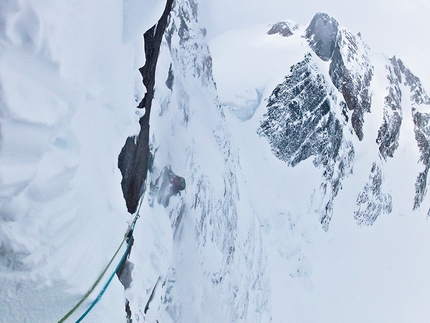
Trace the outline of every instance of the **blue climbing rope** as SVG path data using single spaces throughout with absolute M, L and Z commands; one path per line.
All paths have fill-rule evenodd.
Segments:
M 91 288 L 87 292 L 79 302 L 57 323 L 62 323 L 66 321 L 80 306 L 85 300 L 94 290 L 108 269 L 118 253 L 122 246 L 125 241 L 127 241 L 127 247 L 122 257 L 115 270 L 111 275 L 106 283 L 96 298 L 92 303 L 88 309 L 82 314 L 76 322 L 77 323 L 81 322 L 98 302 L 105 292 L 107 288 L 110 284 L 113 278 L 125 260 L 126 257 L 130 250 L 132 244 L 133 238 L 134 229 L 136 224 L 137 219 L 141 216 L 139 214 L 141 203 L 138 210 L 135 216 L 125 235 L 123 240 L 115 253 L 101 274 Z
M 100 292 L 96 298 L 92 303 L 90 306 L 81 316 L 76 322 L 77 323 L 81 322 L 93 308 L 98 302 L 101 298 L 110 284 L 113 278 L 125 260 L 126 257 L 131 247 L 132 241 L 132 237 L 134 228 L 134 224 L 133 226 L 128 233 L 129 237 L 128 244 L 126 250 L 117 266 Z

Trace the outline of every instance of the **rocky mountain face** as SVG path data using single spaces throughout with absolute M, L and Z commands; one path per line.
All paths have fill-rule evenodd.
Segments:
M 313 18 L 304 35 L 311 50 L 302 61 L 291 67 L 290 74 L 286 76 L 285 81 L 275 88 L 268 100 L 266 113 L 261 121 L 258 133 L 267 138 L 275 155 L 292 167 L 312 156 L 314 165 L 324 169 L 322 180 L 322 206 L 319 210 L 321 222 L 324 229 L 328 230 L 329 224 L 333 210 L 333 204 L 345 178 L 354 172 L 355 148 L 366 135 L 364 125 L 367 113 L 370 119 L 373 106 L 382 102 L 372 102 L 373 94 L 371 88 L 374 71 L 368 52 L 369 50 L 359 35 L 354 35 L 345 29 L 339 27 L 337 21 L 326 14 L 318 13 Z M 388 83 L 383 104 L 383 120 L 375 140 L 379 149 L 379 159 L 372 164 L 368 181 L 357 198 L 354 217 L 359 224 L 372 224 L 380 214 L 392 212 L 393 201 L 384 184 L 384 164 L 388 158 L 392 158 L 398 146 L 403 113 L 412 115 L 416 143 L 420 152 L 419 163 L 423 165 L 423 170 L 417 175 L 413 205 L 413 209 L 418 209 L 425 196 L 428 176 L 429 152 L 428 137 L 429 117 L 428 113 L 429 99 L 418 78 L 411 73 L 398 58 L 393 57 L 387 61 L 385 73 Z M 351 129 L 359 141 L 351 140 Z M 410 101 L 411 109 L 406 108 Z
M 260 322 L 268 312 L 267 287 L 268 282 L 265 278 L 265 265 L 260 234 L 254 215 L 249 215 L 251 223 L 238 231 L 238 205 L 240 198 L 238 179 L 239 167 L 238 157 L 232 146 L 224 114 L 217 101 L 216 88 L 212 73 L 212 60 L 204 36 L 204 30 L 200 29 L 197 20 L 197 3 L 193 0 L 174 1 L 160 48 L 160 54 L 157 68 L 154 98 L 150 123 L 149 144 L 152 160 L 150 164 L 144 208 L 149 207 L 147 211 L 169 219 L 172 241 L 172 257 L 167 271 L 147 272 L 144 279 L 135 277 L 132 287 L 126 291 L 126 296 L 130 301 L 130 318 L 138 321 L 142 320 L 170 322 L 226 322 L 251 321 Z M 186 188 L 183 194 L 172 190 L 172 179 L 176 175 L 186 179 Z M 235 279 L 243 267 L 252 267 L 256 269 L 243 274 L 240 280 Z M 142 291 L 151 291 L 143 301 L 131 295 L 142 295 Z M 158 255 L 150 255 L 155 259 L 160 259 Z M 236 251 L 245 248 L 246 253 Z
M 168 218 L 172 237 L 172 259 L 167 270 L 148 272 L 145 279 L 135 278 L 126 292 L 129 319 L 170 322 L 209 321 L 214 322 L 259 322 L 271 320 L 273 278 L 270 278 L 268 256 L 265 252 L 264 230 L 268 230 L 272 222 L 289 223 L 282 234 L 292 235 L 295 229 L 294 215 L 286 211 L 260 222 L 263 215 L 252 209 L 252 201 L 246 199 L 247 185 L 243 175 L 239 152 L 232 143 L 224 112 L 220 107 L 212 71 L 212 59 L 197 17 L 197 3 L 193 0 L 181 0 L 173 4 L 160 47 L 160 54 L 155 77 L 155 87 L 148 142 L 149 156 L 147 186 L 149 211 Z M 302 61 L 292 65 L 283 82 L 277 85 L 266 99 L 266 112 L 259 121 L 258 134 L 266 139 L 274 155 L 292 169 L 310 158 L 322 176 L 317 181 L 315 209 L 323 230 L 328 231 L 341 192 L 347 180 L 353 178 L 357 162 L 357 151 L 362 151 L 368 137 L 372 136 L 375 159 L 368 165 L 368 176 L 355 198 L 355 209 L 350 212 L 358 225 L 372 225 L 381 214 L 391 213 L 395 202 L 385 181 L 385 165 L 396 153 L 402 133 L 403 113 L 411 114 L 422 170 L 417 176 L 415 198 L 412 209 L 417 209 L 425 198 L 429 163 L 429 115 L 424 111 L 430 102 L 418 79 L 396 58 L 386 60 L 384 102 L 376 102 L 371 84 L 375 79 L 375 69 L 369 54 L 369 49 L 360 37 L 339 26 L 335 19 L 319 12 L 303 33 L 308 50 Z M 312 269 L 300 248 L 283 246 L 279 252 L 293 264 L 288 277 L 305 281 Z M 281 22 L 271 26 L 267 33 L 288 38 L 298 32 L 298 26 L 288 22 Z M 382 123 L 376 134 L 368 131 L 366 124 L 377 109 L 383 111 Z M 172 189 L 172 178 L 186 178 L 186 189 L 183 195 Z M 163 261 L 159 255 L 151 254 L 151 261 L 157 264 Z M 130 155 L 126 144 L 120 156 L 120 167 L 124 156 Z M 147 291 L 146 297 L 137 298 L 132 295 L 142 295 L 142 290 Z M 245 215 L 238 210 L 249 210 Z
M 267 138 L 276 156 L 290 166 L 294 166 L 310 157 L 316 167 L 323 167 L 324 171 L 322 186 L 324 202 L 321 209 L 321 224 L 327 229 L 332 216 L 333 202 L 341 186 L 342 180 L 352 172 L 354 152 L 352 143 L 345 138 L 344 131 L 347 115 L 340 109 L 345 109 L 344 105 L 336 104 L 336 99 L 331 93 L 329 85 L 313 60 L 312 56 L 308 54 L 303 61 L 291 67 L 291 74 L 287 76 L 284 82 L 276 87 L 268 101 L 268 110 L 261 122 L 259 133 Z M 343 114 L 338 113 L 341 119 L 336 116 L 335 109 L 340 110 Z
M 430 112 L 426 108 L 430 107 L 430 99 L 423 88 L 420 80 L 407 69 L 401 60 L 394 57 L 389 60 L 387 66 L 388 74 L 387 78 L 390 80 L 389 94 L 385 97 L 384 114 L 384 122 L 379 130 L 377 141 L 381 155 L 385 160 L 387 156 L 392 158 L 398 146 L 398 140 L 400 133 L 399 129 L 403 119 L 402 104 L 406 101 L 410 100 L 411 110 L 403 113 L 411 113 L 413 119 L 415 139 L 419 149 L 420 157 L 418 162 L 423 166 L 423 170 L 418 174 L 415 186 L 415 196 L 413 205 L 413 209 L 419 208 L 426 194 L 426 190 L 428 176 L 430 152 L 429 137 L 429 124 Z

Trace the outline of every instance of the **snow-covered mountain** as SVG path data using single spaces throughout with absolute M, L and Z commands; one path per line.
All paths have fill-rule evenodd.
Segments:
M 335 199 L 346 177 L 354 172 L 355 147 L 362 143 L 353 143 L 351 133 L 362 142 L 365 135 L 365 115 L 368 122 L 373 123 L 372 114 L 379 113 L 382 106 L 383 119 L 376 136 L 368 129 L 368 135 L 374 138 L 380 154 L 372 164 L 368 181 L 357 198 L 357 206 L 354 217 L 359 223 L 372 224 L 379 215 L 390 213 L 397 201 L 393 201 L 385 182 L 383 171 L 388 158 L 393 158 L 399 146 L 399 139 L 403 122 L 413 123 L 408 127 L 414 129 L 413 133 L 402 133 L 402 136 L 415 137 L 416 142 L 413 149 L 420 151 L 417 160 L 422 166 L 419 173 L 405 174 L 404 181 L 408 180 L 408 175 L 416 177 L 413 201 L 409 201 L 409 205 L 414 205 L 410 210 L 419 208 L 425 197 L 428 177 L 428 121 L 430 101 L 419 80 L 406 68 L 401 60 L 394 57 L 387 60 L 385 71 L 380 71 L 376 76 L 368 52 L 369 50 L 360 37 L 338 27 L 337 21 L 326 14 L 316 14 L 304 34 L 315 56 L 310 53 L 306 54 L 304 60 L 292 66 L 290 72 L 283 83 L 278 85 L 273 91 L 267 102 L 268 110 L 261 123 L 260 133 L 267 138 L 276 156 L 292 167 L 312 156 L 314 165 L 324 169 L 324 178 L 321 184 L 325 200 L 319 212 L 324 229 L 327 230 L 332 214 Z M 383 90 L 371 85 L 372 79 L 378 77 L 388 83 Z M 372 99 L 374 93 L 384 94 L 383 100 Z M 328 63 L 325 67 L 318 59 Z M 373 149 L 365 142 L 367 150 Z M 404 121 L 403 114 L 407 114 Z
M 53 1 L 35 2 L 20 0 L 0 3 L 0 242 L 0 322 L 58 322 L 90 289 L 118 247 L 135 212 L 139 211 L 131 253 L 118 275 L 84 321 L 101 322 L 427 322 L 430 317 L 426 295 L 430 282 L 426 273 L 430 266 L 428 216 L 430 208 L 427 186 L 429 165 L 430 101 L 420 81 L 397 57 L 388 58 L 375 54 L 358 35 L 354 35 L 327 14 L 318 13 L 306 27 L 289 20 L 226 33 L 206 43 L 204 26 L 199 25 L 197 0 L 109 3 L 94 0 L 83 3 L 69 2 L 60 6 Z M 103 280 L 67 321 L 76 321 L 97 296 L 107 278 Z M 69 18 L 76 11 L 83 12 L 79 18 Z

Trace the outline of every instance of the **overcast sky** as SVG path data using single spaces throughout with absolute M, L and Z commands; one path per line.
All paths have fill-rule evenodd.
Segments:
M 422 80 L 427 91 L 430 95 L 430 0 L 349 0 L 344 1 L 332 0 L 201 0 L 199 6 L 200 24 L 208 29 L 208 37 L 212 38 L 231 29 L 243 28 L 262 23 L 274 23 L 281 20 L 290 19 L 302 25 L 307 25 L 316 12 L 326 12 L 337 20 L 340 25 L 355 33 L 361 32 L 363 40 L 374 50 L 385 54 L 390 57 L 394 55 L 402 59 L 407 67 Z

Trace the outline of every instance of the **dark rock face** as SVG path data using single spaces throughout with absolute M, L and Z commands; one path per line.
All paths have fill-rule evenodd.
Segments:
M 382 161 L 386 161 L 388 157 L 392 158 L 399 145 L 400 128 L 403 120 L 402 103 L 402 93 L 401 89 L 402 83 L 402 76 L 398 63 L 390 59 L 391 63 L 386 66 L 387 69 L 389 85 L 387 89 L 388 93 L 384 100 L 383 117 L 383 121 L 378 131 L 376 142 L 378 146 L 381 160 L 378 164 L 374 163 L 369 176 L 369 180 L 357 198 L 357 209 L 354 213 L 354 217 L 358 224 L 363 225 L 372 225 L 376 220 L 379 215 L 384 214 L 391 213 L 392 209 L 392 199 L 390 195 L 383 193 L 383 180 Z
M 123 177 L 121 184 L 128 211 L 132 213 L 136 212 L 140 198 L 143 192 L 145 181 L 147 177 L 149 154 L 149 122 L 153 96 L 154 96 L 155 72 L 161 42 L 168 21 L 168 17 L 172 7 L 173 0 L 167 0 L 166 6 L 162 16 L 156 25 L 155 25 L 144 34 L 145 51 L 146 61 L 144 66 L 139 69 L 145 86 L 147 91 L 143 99 L 139 104 L 138 108 L 145 109 L 145 113 L 139 121 L 141 129 L 137 137 L 128 137 L 118 159 L 118 166 Z
M 383 123 L 379 129 L 376 141 L 379 146 L 379 153 L 385 161 L 388 157 L 393 157 L 395 151 L 398 147 L 398 142 L 400 134 L 400 129 L 403 118 L 401 102 L 402 100 L 402 93 L 400 87 L 402 80 L 398 64 L 391 65 L 387 65 L 388 75 L 387 77 L 390 83 L 388 90 L 388 94 L 385 98 L 383 114 Z
M 420 157 L 419 161 L 424 165 L 424 170 L 419 173 L 415 185 L 415 195 L 413 209 L 419 208 L 426 194 L 427 190 L 428 175 L 430 166 L 430 113 L 423 113 L 413 110 L 413 118 L 415 126 L 414 128 L 415 132 L 415 138 L 417 142 L 419 149 L 420 153 Z
M 284 37 L 288 37 L 292 35 L 293 35 L 293 31 L 298 27 L 296 26 L 291 27 L 286 21 L 283 21 L 275 23 L 267 33 L 268 35 L 278 34 Z
M 173 90 L 174 74 L 172 68 L 172 64 L 170 64 L 168 75 L 168 76 L 165 82 L 167 88 L 171 90 L 171 91 Z
M 305 33 L 305 37 L 309 42 L 309 44 L 312 49 L 322 60 L 327 61 L 332 57 L 335 48 L 338 31 L 338 22 L 325 13 L 317 13 L 313 18 L 310 24 L 307 28 Z
M 123 262 L 123 263 L 120 268 L 117 272 L 117 275 L 120 281 L 124 288 L 124 289 L 128 289 L 130 287 L 133 280 L 132 277 L 132 272 L 134 268 L 134 264 L 127 259 Z
M 326 159 L 337 155 L 342 135 L 342 130 L 339 123 L 330 112 L 330 102 L 327 96 L 325 79 L 318 71 L 316 65 L 311 63 L 311 57 L 309 54 L 304 60 L 291 68 L 291 74 L 285 78 L 284 82 L 276 87 L 268 101 L 268 110 L 262 122 L 259 133 L 266 136 L 276 156 L 292 167 L 311 156 L 319 156 Z M 327 140 L 334 140 L 330 143 L 331 149 L 326 149 Z M 323 157 L 324 152 L 330 153 Z
M 428 176 L 430 165 L 430 113 L 425 111 L 430 111 L 430 98 L 422 87 L 421 81 L 406 68 L 401 60 L 394 57 L 390 60 L 393 66 L 397 66 L 401 74 L 403 74 L 404 78 L 403 85 L 410 88 L 410 100 L 412 108 L 411 110 L 414 123 L 415 139 L 417 142 L 420 154 L 419 163 L 423 164 L 423 171 L 418 174 L 415 185 L 415 195 L 413 207 L 414 210 L 419 208 L 426 194 L 427 190 Z
M 370 88 L 374 70 L 369 58 L 368 49 L 361 38 L 338 26 L 337 22 L 326 14 L 317 13 L 305 32 L 305 37 L 318 58 L 308 54 L 303 61 L 291 67 L 290 73 L 282 84 L 277 86 L 268 100 L 268 110 L 261 122 L 259 134 L 267 138 L 275 156 L 293 167 L 307 158 L 313 157 L 314 166 L 324 168 L 323 179 L 321 184 L 322 202 L 319 211 L 323 228 L 327 230 L 331 217 L 334 200 L 342 186 L 342 180 L 352 172 L 354 153 L 354 149 L 351 142 L 344 139 L 344 131 L 349 131 L 357 136 L 360 141 L 364 138 L 364 118 L 366 113 L 371 113 L 372 95 Z M 392 158 L 399 146 L 400 132 L 402 128 L 405 104 L 410 105 L 415 137 L 420 155 L 418 163 L 422 165 L 422 171 L 418 174 L 415 184 L 414 210 L 419 208 L 426 195 L 430 165 L 430 98 L 423 89 L 420 80 L 405 67 L 402 61 L 393 57 L 387 63 L 387 92 L 383 102 L 383 119 L 377 134 L 376 142 L 379 150 L 379 158 L 373 162 L 368 180 L 357 197 L 354 217 L 359 225 L 372 225 L 379 215 L 391 213 L 393 209 L 392 197 L 384 187 L 384 164 L 388 158 Z M 327 63 L 329 79 L 325 79 L 314 60 L 319 58 Z M 273 33 L 278 31 L 273 27 Z
M 405 100 L 411 104 L 411 112 L 414 125 L 415 138 L 419 149 L 420 155 L 418 162 L 423 165 L 423 169 L 418 175 L 415 184 L 415 194 L 413 205 L 414 210 L 419 208 L 426 194 L 427 188 L 428 176 L 430 165 L 430 113 L 422 112 L 424 106 L 426 111 L 430 111 L 430 99 L 423 89 L 420 80 L 409 71 L 404 65 L 402 61 L 393 56 L 389 61 L 386 67 L 389 84 L 387 88 L 388 93 L 384 100 L 383 118 L 383 122 L 378 132 L 376 143 L 378 144 L 381 161 L 386 161 L 388 157 L 392 158 L 399 145 L 399 140 L 402 122 L 403 122 L 403 114 L 408 112 L 403 110 L 402 105 Z M 355 214 L 355 218 L 359 224 L 372 225 L 376 219 L 380 214 L 392 212 L 392 206 L 391 195 L 383 193 L 383 179 L 382 164 L 378 166 L 374 163 L 369 180 L 357 198 L 357 204 L 358 208 Z
M 324 204 L 321 215 L 321 223 L 327 231 L 332 214 L 333 200 L 341 187 L 341 180 L 351 172 L 352 162 L 354 158 L 354 151 L 351 143 L 345 141 L 343 133 L 343 126 L 332 110 L 332 99 L 329 93 L 329 87 L 324 77 L 319 71 L 310 54 L 308 54 L 303 61 L 291 67 L 291 74 L 286 77 L 284 82 L 278 85 L 272 93 L 268 101 L 268 111 L 264 116 L 258 131 L 260 135 L 265 136 L 268 140 L 276 157 L 284 161 L 290 166 L 294 166 L 313 155 L 313 162 L 315 166 L 324 168 L 322 189 Z
M 351 122 L 353 128 L 359 140 L 362 140 L 364 135 L 363 131 L 364 117 L 364 113 L 369 113 L 371 106 L 371 94 L 369 89 L 373 74 L 373 67 L 370 63 L 367 53 L 367 49 L 360 38 L 345 30 L 340 30 L 336 45 L 330 62 L 329 73 L 333 83 L 337 89 L 341 92 L 348 108 L 352 111 Z
M 371 102 L 371 94 L 369 90 L 370 83 L 373 75 L 373 66 L 371 66 L 367 53 L 367 47 L 362 41 L 360 37 L 356 36 L 344 29 L 339 28 L 337 21 L 324 13 L 317 13 L 312 20 L 305 33 L 305 37 L 308 41 L 311 48 L 323 61 L 330 61 L 329 74 L 333 83 L 342 95 L 349 110 L 352 111 L 351 120 L 352 126 L 358 138 L 362 140 L 364 135 L 363 131 L 364 115 L 365 112 L 370 112 Z
M 173 61 L 180 63 L 180 69 L 183 70 L 191 71 L 194 77 L 201 80 L 205 86 L 209 86 L 214 83 L 212 73 L 212 58 L 205 44 L 203 34 L 201 29 L 196 30 L 196 26 L 198 9 L 198 4 L 192 0 L 185 0 L 176 2 L 173 8 L 171 18 L 165 34 L 166 40 L 172 55 Z M 183 51 L 188 52 L 185 57 L 178 54 L 178 50 L 173 49 L 178 46 Z
M 424 112 L 426 111 L 430 111 L 430 98 L 422 87 L 421 81 L 406 68 L 401 60 L 394 57 L 391 60 L 393 65 L 397 63 L 401 72 L 404 76 L 404 85 L 409 87 L 410 91 L 411 110 L 414 123 L 415 139 L 417 142 L 420 154 L 419 163 L 423 164 L 424 170 L 418 174 L 415 186 L 415 195 L 413 207 L 414 210 L 419 208 L 426 194 L 427 190 L 428 176 L 430 165 L 430 112 Z
M 420 80 L 407 69 L 401 60 L 394 57 L 389 60 L 387 67 L 388 73 L 388 78 L 390 82 L 389 93 L 385 99 L 384 116 L 384 122 L 379 131 L 377 141 L 382 158 L 393 157 L 395 149 L 398 147 L 398 141 L 402 119 L 402 113 L 401 105 L 407 94 L 409 94 L 409 100 L 411 104 L 411 110 L 414 126 L 415 139 L 419 148 L 420 156 L 418 162 L 423 165 L 423 171 L 418 174 L 415 185 L 415 196 L 413 206 L 414 210 L 419 208 L 426 194 L 427 188 L 428 176 L 430 165 L 430 113 L 425 111 L 430 111 L 430 99 L 423 88 Z
M 383 185 L 383 174 L 380 166 L 375 163 L 373 163 L 368 183 L 365 186 L 362 192 L 358 195 L 357 202 L 358 210 L 354 212 L 354 217 L 359 225 L 372 225 L 380 214 L 386 213 L 391 213 L 392 209 L 392 199 L 390 194 L 385 194 L 382 189 Z

